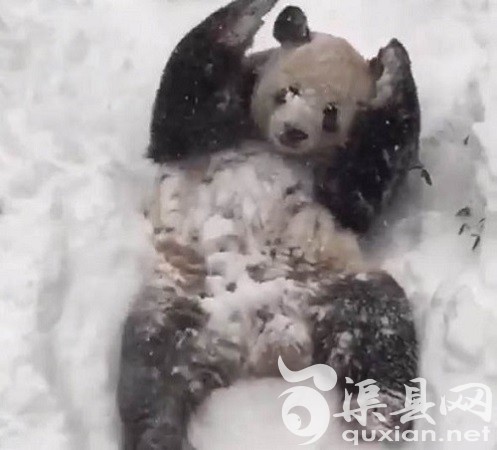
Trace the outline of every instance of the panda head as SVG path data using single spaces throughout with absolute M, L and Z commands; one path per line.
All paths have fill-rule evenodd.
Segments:
M 374 77 L 368 63 L 346 40 L 327 34 L 311 33 L 305 42 L 282 42 L 282 46 L 275 52 L 259 73 L 259 77 L 252 96 L 251 107 L 252 118 L 262 133 L 280 152 L 295 155 L 310 156 L 314 154 L 327 154 L 346 142 L 350 126 L 359 107 L 370 101 L 374 94 L 375 86 Z

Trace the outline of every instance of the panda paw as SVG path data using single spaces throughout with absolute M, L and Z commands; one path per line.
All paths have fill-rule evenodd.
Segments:
M 256 313 L 252 327 L 255 331 L 255 335 L 251 340 L 248 359 L 249 373 L 259 376 L 278 376 L 278 358 L 281 357 L 292 370 L 300 370 L 311 365 L 311 358 L 313 345 L 307 324 L 297 315 L 291 315 L 288 311 L 268 310 L 263 308 Z
M 323 208 L 313 205 L 308 205 L 302 209 L 290 220 L 284 234 L 283 243 L 289 250 L 290 256 L 299 258 L 310 265 L 325 261 L 328 269 L 339 270 L 359 270 L 362 266 L 362 257 L 356 236 L 352 233 L 338 229 L 332 216 Z
M 376 57 L 370 61 L 370 68 L 376 81 L 376 95 L 370 104 L 374 107 L 378 108 L 393 104 L 402 105 L 404 101 L 404 97 L 407 81 L 412 80 L 411 67 L 411 62 L 408 53 L 403 45 L 396 39 L 392 39 L 387 46 L 381 49 Z M 413 80 L 411 86 L 415 89 Z M 411 92 L 412 88 L 407 90 Z
M 254 36 L 263 24 L 262 17 L 266 15 L 274 7 L 278 0 L 236 0 L 225 7 L 219 10 L 207 19 L 210 24 L 210 28 L 218 33 L 217 42 L 224 44 L 230 47 L 241 48 L 248 48 L 252 43 Z

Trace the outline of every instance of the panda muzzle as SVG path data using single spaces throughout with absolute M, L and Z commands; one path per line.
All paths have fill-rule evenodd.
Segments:
M 308 139 L 309 135 L 305 132 L 297 128 L 287 124 L 285 124 L 285 129 L 283 133 L 279 136 L 280 144 L 291 147 L 296 147 L 302 142 Z

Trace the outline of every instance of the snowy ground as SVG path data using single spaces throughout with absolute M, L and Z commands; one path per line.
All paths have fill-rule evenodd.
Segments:
M 119 430 L 114 398 L 120 325 L 152 259 L 148 226 L 141 211 L 149 195 L 154 168 L 142 158 L 147 138 L 150 109 L 162 68 L 177 39 L 223 0 L 0 0 L 0 327 L 0 450 L 117 450 Z M 413 300 L 423 341 L 422 369 L 435 400 L 449 388 L 467 382 L 485 382 L 497 393 L 497 251 L 497 4 L 496 0 L 304 0 L 292 2 L 305 8 L 313 28 L 343 35 L 370 57 L 394 35 L 405 43 L 411 54 L 423 111 L 422 158 L 433 176 L 434 187 L 424 187 L 408 216 L 399 220 L 379 251 L 387 269 L 394 273 Z M 281 422 L 278 395 L 289 386 L 272 379 L 217 393 L 192 425 L 192 432 L 200 449 L 288 449 L 294 446 Z M 475 252 L 470 231 L 458 236 L 462 222 L 454 213 L 469 205 L 475 214 L 466 221 L 475 226 L 482 216 L 487 218 L 481 244 Z M 453 411 L 446 417 L 436 417 L 439 430 L 481 428 L 483 423 L 470 414 Z M 489 442 L 457 444 L 438 441 L 432 448 L 497 448 L 496 407 Z M 314 449 L 344 447 L 334 428 Z M 257 47 L 270 45 L 270 27 L 263 29 Z

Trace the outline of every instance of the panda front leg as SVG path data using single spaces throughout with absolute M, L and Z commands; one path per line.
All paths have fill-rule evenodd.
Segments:
M 390 413 L 404 409 L 406 396 L 404 384 L 417 377 L 418 369 L 418 346 L 411 308 L 403 290 L 389 274 L 382 272 L 376 272 L 359 275 L 350 275 L 342 276 L 331 282 L 315 297 L 311 301 L 311 308 L 314 314 L 313 322 L 314 364 L 327 364 L 337 372 L 343 391 L 347 390 L 357 400 L 358 384 L 367 380 L 374 380 L 379 388 L 378 401 L 387 407 L 367 410 L 367 428 L 372 429 L 393 429 L 398 425 L 405 428 L 399 421 L 399 416 Z M 345 382 L 345 376 L 354 381 L 352 384 Z M 358 407 L 358 403 L 350 405 L 352 410 Z
M 188 443 L 187 430 L 190 417 L 195 408 L 216 388 L 229 386 L 240 376 L 242 355 L 239 347 L 205 328 L 209 317 L 196 300 L 178 297 L 157 287 L 148 287 L 128 317 L 123 333 L 119 384 L 118 389 L 118 405 L 124 429 L 124 450 L 184 450 L 194 448 Z
M 419 142 L 421 117 L 416 85 L 411 70 L 411 64 L 408 53 L 400 42 L 394 39 L 388 45 L 380 50 L 377 56 L 370 61 L 370 70 L 376 81 L 374 98 L 360 106 L 350 130 L 348 140 L 344 147 L 329 164 L 318 169 L 315 178 L 315 190 L 317 198 L 324 206 L 328 207 L 341 225 L 358 233 L 365 233 L 392 199 L 411 169 L 419 164 Z
M 151 134 L 148 156 L 158 163 L 179 159 L 198 153 L 203 153 L 220 149 L 237 143 L 249 134 L 253 128 L 249 115 L 249 101 L 255 79 L 245 63 L 245 52 L 251 46 L 255 35 L 263 23 L 262 17 L 270 11 L 278 0 L 237 0 L 216 11 L 188 33 L 175 48 L 167 62 L 155 100 L 151 125 Z

